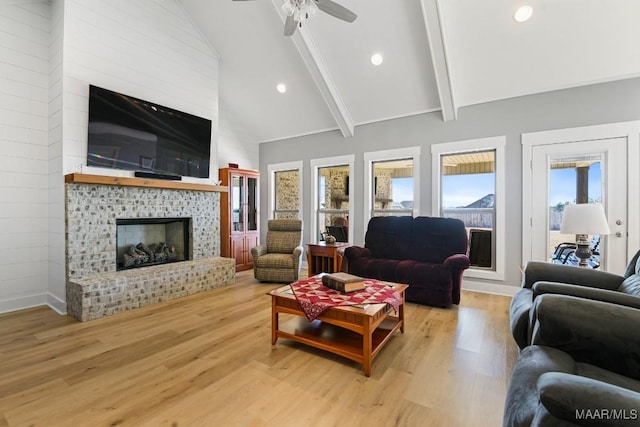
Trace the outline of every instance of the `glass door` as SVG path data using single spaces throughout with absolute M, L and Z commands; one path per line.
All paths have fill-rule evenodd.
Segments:
M 249 176 L 247 178 L 247 203 L 246 207 L 247 215 L 247 231 L 257 231 L 258 227 L 257 208 L 257 200 L 258 182 L 258 178 Z
M 623 273 L 627 260 L 627 239 L 626 224 L 627 220 L 626 185 L 627 180 L 626 161 L 626 140 L 622 138 L 562 143 L 536 146 L 532 150 L 532 177 L 535 188 L 532 192 L 532 236 L 537 236 L 532 242 L 532 259 L 543 260 L 551 260 L 558 245 L 575 242 L 577 236 L 560 234 L 560 226 L 564 209 L 568 204 L 585 203 L 602 203 L 605 211 L 612 234 L 608 236 L 589 236 L 598 257 L 590 260 L 591 267 L 614 272 Z
M 232 200 L 233 232 L 245 232 L 244 204 L 244 176 L 232 175 L 231 196 Z

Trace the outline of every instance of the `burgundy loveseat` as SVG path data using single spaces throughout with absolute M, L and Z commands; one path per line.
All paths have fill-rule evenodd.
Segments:
M 345 249 L 345 255 L 348 261 L 348 272 L 357 276 L 408 284 L 405 300 L 440 307 L 447 307 L 460 302 L 460 291 L 463 271 L 469 267 L 467 234 L 463 222 L 457 219 L 433 217 L 408 217 L 375 217 L 370 220 L 365 237 L 365 247 L 352 246 Z

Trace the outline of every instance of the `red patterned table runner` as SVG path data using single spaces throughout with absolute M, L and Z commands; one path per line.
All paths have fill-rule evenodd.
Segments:
M 364 304 L 372 304 L 387 303 L 397 310 L 401 301 L 401 295 L 386 283 L 371 279 L 365 279 L 365 289 L 356 292 L 348 293 L 344 293 L 325 287 L 322 283 L 322 279 L 318 275 L 307 279 L 300 280 L 295 282 L 290 285 L 298 304 L 305 314 L 308 320 L 312 321 L 322 314 L 326 310 L 331 307 Z

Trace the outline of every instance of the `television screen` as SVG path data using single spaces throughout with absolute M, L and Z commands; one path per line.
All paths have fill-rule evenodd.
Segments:
M 89 112 L 87 165 L 100 167 L 204 178 L 209 178 L 211 131 L 211 120 L 199 117 L 91 85 L 89 93 Z

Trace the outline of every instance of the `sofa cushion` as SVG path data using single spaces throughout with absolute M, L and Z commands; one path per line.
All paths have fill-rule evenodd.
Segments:
M 365 247 L 369 249 L 373 258 L 402 259 L 402 255 L 400 252 L 400 248 L 407 245 L 412 232 L 413 217 L 404 217 L 373 217 L 369 222 L 365 238 Z
M 640 273 L 640 250 L 636 252 L 636 253 L 630 261 L 627 266 L 625 270 L 624 276 L 625 278 L 631 276 L 632 274 L 636 274 Z
M 466 230 L 463 221 L 452 218 L 430 217 L 415 217 L 413 223 L 413 227 L 411 231 L 410 238 L 405 244 L 405 247 L 402 255 L 404 259 L 412 259 L 417 261 L 442 264 L 445 259 L 454 254 L 466 254 L 468 243 Z
M 622 283 L 618 289 L 618 291 L 627 294 L 635 296 L 640 297 L 640 274 L 633 274 L 625 279 Z
M 412 302 L 430 301 L 430 305 L 441 307 L 448 307 L 460 301 L 453 301 L 452 284 L 452 275 L 450 270 L 446 268 L 441 264 L 428 263 L 411 260 L 403 260 L 398 263 L 396 269 L 396 276 L 395 280 L 400 283 L 404 283 L 409 285 L 405 292 L 407 301 Z
M 637 408 L 640 398 L 640 394 L 636 392 L 604 382 L 582 377 L 578 375 L 556 372 L 547 372 L 540 376 L 537 383 L 541 403 L 549 413 L 558 419 L 567 421 L 571 423 L 587 420 L 587 424 L 602 426 L 608 426 L 637 425 Z M 589 410 L 593 411 L 598 409 L 615 410 L 616 414 L 610 415 L 607 411 L 607 416 L 599 416 L 595 419 L 584 418 L 585 411 Z M 630 418 L 635 413 L 636 417 Z M 560 424 L 556 421 L 554 425 Z
M 353 263 L 349 263 L 349 273 L 359 276 L 373 279 L 389 281 L 397 281 L 396 276 L 397 266 L 400 261 L 392 259 L 370 258 L 364 257 L 356 259 Z
M 576 364 L 572 357 L 561 351 L 550 347 L 540 346 L 529 346 L 522 350 L 512 373 L 505 404 L 503 426 L 530 426 L 538 407 L 539 399 L 537 387 L 538 377 L 547 372 L 561 372 L 574 374 L 576 370 Z

